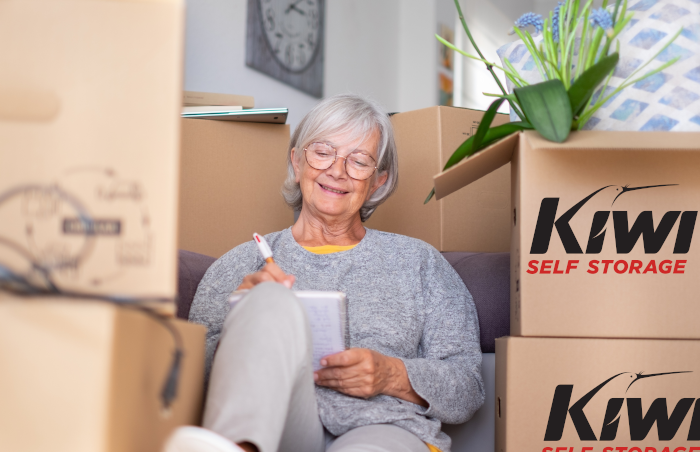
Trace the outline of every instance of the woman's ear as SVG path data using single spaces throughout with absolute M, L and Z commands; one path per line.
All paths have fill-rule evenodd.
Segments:
M 376 190 L 386 183 L 386 182 L 388 178 L 388 173 L 389 172 L 386 171 L 379 173 L 374 182 L 370 191 L 369 196 L 370 196 L 376 192 Z
M 295 175 L 295 182 L 298 183 L 300 182 L 300 170 L 296 156 L 296 148 L 292 148 L 291 152 L 291 156 L 290 156 Z

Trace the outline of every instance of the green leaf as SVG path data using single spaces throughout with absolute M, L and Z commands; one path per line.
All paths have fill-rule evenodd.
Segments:
M 510 101 L 514 101 L 517 102 L 517 99 L 514 94 L 509 94 L 507 95 L 499 94 L 482 92 L 483 95 L 487 97 L 503 98 Z
M 595 60 L 599 53 L 600 47 L 600 43 L 602 39 L 606 32 L 600 27 L 595 27 L 595 31 L 593 32 L 593 36 L 590 44 L 588 47 L 588 54 L 587 59 L 585 63 L 585 68 L 591 68 L 595 62 Z
M 473 144 L 476 134 L 467 139 L 462 143 L 448 160 L 443 170 L 446 170 L 458 163 L 462 160 L 489 146 L 499 140 L 518 131 L 533 129 L 532 125 L 526 122 L 510 122 L 488 129 L 485 134 L 478 148 L 473 148 Z M 436 190 L 432 189 L 423 204 L 427 204 L 434 195 Z
M 464 141 L 455 151 L 444 166 L 443 171 L 448 169 L 458 163 L 465 158 L 470 156 L 483 149 L 498 140 L 515 132 L 534 128 L 529 123 L 523 122 L 511 122 L 488 129 L 479 147 L 475 148 L 472 147 L 476 134 Z
M 430 192 L 425 201 L 424 200 L 424 204 L 426 204 L 431 200 L 435 193 L 435 189 L 433 188 Z
M 622 1 L 623 0 L 616 0 L 614 11 L 612 17 L 613 21 L 613 25 L 615 25 L 617 21 L 617 18 L 620 5 Z
M 615 53 L 603 58 L 597 63 L 582 73 L 580 77 L 576 79 L 569 89 L 568 94 L 569 99 L 573 116 L 579 116 L 594 93 L 596 89 L 616 66 L 619 60 L 619 54 Z
M 573 117 L 568 94 L 561 80 L 550 80 L 541 83 L 514 89 L 516 95 L 527 119 L 542 136 L 550 141 L 563 142 L 568 137 L 572 124 Z
M 501 98 L 493 101 L 483 116 L 475 134 L 472 144 L 472 148 L 478 150 L 497 113 L 499 108 L 505 99 Z

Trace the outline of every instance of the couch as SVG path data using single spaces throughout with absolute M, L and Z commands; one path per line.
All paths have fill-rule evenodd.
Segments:
M 444 425 L 443 430 L 453 438 L 452 452 L 494 452 L 495 412 L 495 338 L 509 335 L 510 325 L 510 291 L 509 284 L 510 260 L 509 253 L 488 253 L 446 252 L 442 254 L 458 273 L 473 296 L 479 318 L 481 348 L 483 356 L 482 372 L 486 391 L 486 400 L 483 406 L 469 422 L 459 425 Z M 184 319 L 188 318 L 190 307 L 199 282 L 208 268 L 216 259 L 189 251 L 180 250 L 179 254 L 178 277 L 178 305 L 177 316 Z

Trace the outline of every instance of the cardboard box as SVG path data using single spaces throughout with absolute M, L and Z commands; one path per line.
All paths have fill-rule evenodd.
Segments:
M 511 136 L 435 177 L 436 193 L 440 198 L 511 161 L 512 172 L 511 313 L 511 334 L 521 336 L 652 338 L 700 338 L 696 320 L 700 313 L 697 295 L 700 291 L 700 245 L 694 234 L 700 202 L 700 133 L 636 132 L 575 132 L 562 144 L 546 141 L 534 130 Z
M 700 341 L 666 340 L 571 339 L 505 337 L 496 340 L 496 452 L 698 452 L 700 448 Z
M 449 198 L 424 204 L 426 197 L 433 187 L 431 177 L 442 169 L 449 158 L 459 145 L 476 132 L 484 112 L 470 109 L 439 106 L 392 115 L 399 157 L 399 184 L 397 190 L 388 201 L 379 207 L 366 223 L 367 227 L 418 238 L 427 242 L 441 251 L 503 252 L 509 251 L 510 237 L 510 173 L 508 167 L 498 170 Z M 508 122 L 508 115 L 496 115 L 494 126 Z
M 180 0 L 139 1 L 135 2 L 67 0 L 30 1 L 8 0 L 0 3 L 0 96 L 0 262 L 20 273 L 36 272 L 37 266 L 47 269 L 56 285 L 68 291 L 174 299 L 176 292 L 176 237 L 179 119 L 182 91 L 181 81 L 183 45 L 184 2 Z M 174 312 L 173 303 L 163 309 Z
M 0 401 L 0 451 L 24 452 L 159 452 L 167 436 L 179 425 L 197 424 L 201 417 L 204 364 L 205 327 L 173 319 L 167 320 L 181 338 L 184 350 L 176 397 L 168 412 L 163 410 L 161 392 L 172 363 L 175 346 L 174 338 L 167 328 L 144 313 L 98 301 L 70 301 L 51 299 L 9 299 L 7 295 L 0 295 Z
M 182 119 L 182 138 L 179 221 L 179 248 L 218 258 L 237 245 L 251 240 L 254 232 L 264 234 L 285 229 L 294 223 L 294 212 L 285 204 L 281 194 L 281 188 L 287 174 L 287 149 L 289 145 L 289 125 L 250 123 L 196 119 Z

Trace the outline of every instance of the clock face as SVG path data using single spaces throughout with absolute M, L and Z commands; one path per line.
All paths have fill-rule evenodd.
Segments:
M 287 69 L 296 72 L 304 70 L 313 59 L 319 43 L 320 17 L 319 0 L 260 0 L 262 25 L 270 48 L 279 63 Z

